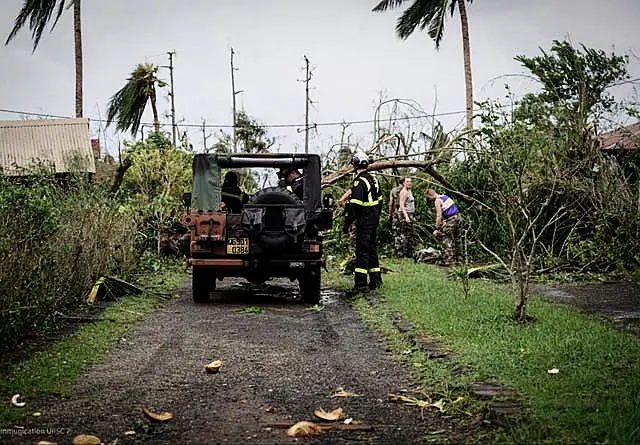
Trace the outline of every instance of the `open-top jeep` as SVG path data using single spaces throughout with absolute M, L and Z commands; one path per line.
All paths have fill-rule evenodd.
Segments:
M 198 303 L 207 302 L 211 291 L 215 289 L 216 281 L 228 277 L 243 277 L 253 283 L 262 283 L 274 277 L 287 277 L 292 280 L 298 280 L 303 301 L 316 304 L 320 297 L 322 254 L 322 231 L 331 228 L 333 199 L 329 196 L 321 199 L 320 156 L 312 154 L 197 154 L 193 162 L 193 182 L 191 196 L 185 198 L 190 210 L 182 219 L 190 234 L 190 252 L 187 261 L 192 267 L 193 300 Z M 230 212 L 221 205 L 222 169 L 231 170 L 253 168 L 264 168 L 272 172 L 292 167 L 303 172 L 303 197 L 302 201 L 282 184 L 261 189 L 246 202 L 239 213 Z

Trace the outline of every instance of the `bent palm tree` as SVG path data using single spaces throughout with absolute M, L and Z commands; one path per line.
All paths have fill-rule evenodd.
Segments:
M 163 87 L 167 84 L 156 76 L 158 68 L 152 64 L 151 63 L 140 64 L 133 70 L 124 87 L 114 94 L 109 101 L 107 113 L 107 125 L 110 125 L 113 120 L 116 119 L 116 128 L 121 131 L 126 131 L 130 130 L 132 135 L 135 135 L 139 127 L 147 102 L 151 102 L 154 120 L 154 128 L 156 132 L 159 131 L 159 124 L 158 113 L 156 103 L 156 87 Z
M 398 36 L 403 39 L 407 38 L 419 27 L 421 31 L 428 27 L 428 34 L 434 41 L 438 50 L 444 33 L 444 29 L 447 7 L 453 16 L 457 5 L 461 20 L 466 94 L 466 114 L 467 128 L 472 130 L 473 122 L 473 94 L 468 22 L 465 0 L 413 0 L 412 4 L 406 9 L 398 19 L 396 29 Z M 376 12 L 384 11 L 388 9 L 400 7 L 409 0 L 381 0 L 372 10 Z M 467 0 L 470 4 L 473 0 Z
M 75 105 L 76 117 L 82 117 L 83 113 L 83 66 L 82 45 L 81 22 L 81 0 L 24 0 L 23 6 L 14 22 L 14 26 L 7 39 L 5 45 L 15 38 L 20 29 L 28 22 L 31 31 L 33 44 L 34 53 L 40 41 L 44 29 L 54 16 L 51 31 L 55 28 L 66 6 L 68 8 L 73 4 L 73 10 L 75 58 L 75 74 L 76 78 L 75 95 Z

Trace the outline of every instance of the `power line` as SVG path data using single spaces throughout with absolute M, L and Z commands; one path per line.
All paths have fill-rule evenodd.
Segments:
M 394 120 L 410 120 L 462 114 L 467 111 L 463 110 L 456 111 L 427 114 L 427 113 L 416 115 L 395 117 Z M 345 124 L 351 125 L 364 124 L 370 124 L 376 121 L 373 119 L 368 119 L 364 120 L 356 120 L 348 121 L 344 120 L 331 122 L 316 123 L 312 124 L 317 127 L 324 126 L 341 126 Z M 30 116 L 57 118 L 63 118 L 61 119 L 72 118 L 69 116 L 63 116 L 44 113 L 27 112 L 23 111 L 4 109 L 0 109 L 0 112 Z M 260 126 L 266 128 L 296 128 L 305 127 L 304 123 L 295 124 L 291 123 L 288 124 L 265 124 Z M 204 128 L 233 128 L 234 124 L 206 124 Z M 184 123 L 180 125 L 184 127 L 202 128 L 203 124 L 194 124 Z M 103 123 L 108 122 L 104 119 L 99 119 L 89 118 L 91 121 Z M 152 122 L 142 122 L 141 125 L 152 125 Z M 170 124 L 161 124 L 161 126 L 172 125 Z

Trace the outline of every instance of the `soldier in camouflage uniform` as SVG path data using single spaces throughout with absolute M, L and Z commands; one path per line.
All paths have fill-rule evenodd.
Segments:
M 400 243 L 399 256 L 404 257 L 413 258 L 415 239 L 414 230 L 415 232 L 415 200 L 411 191 L 412 180 L 409 176 L 403 179 L 403 187 L 399 193 L 398 217 L 401 221 L 399 238 Z
M 429 189 L 424 192 L 427 199 L 433 200 L 435 205 L 436 213 L 435 229 L 432 235 L 437 236 L 441 233 L 442 235 L 444 250 L 444 262 L 448 265 L 454 265 L 456 260 L 456 245 L 458 240 L 461 222 L 460 213 L 454 201 L 446 195 L 439 195 L 433 189 Z
M 402 236 L 401 238 L 402 230 L 401 228 L 402 224 L 401 216 L 398 211 L 399 199 L 399 194 L 403 187 L 402 183 L 391 189 L 388 207 L 389 221 L 390 221 L 394 242 L 394 254 L 400 258 L 402 250 Z

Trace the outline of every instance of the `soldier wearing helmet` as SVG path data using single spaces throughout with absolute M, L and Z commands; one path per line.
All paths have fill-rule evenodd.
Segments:
M 354 288 L 349 292 L 350 296 L 379 288 L 382 284 L 381 273 L 376 245 L 376 235 L 381 209 L 381 191 L 377 179 L 367 171 L 369 160 L 367 154 L 359 150 L 354 153 L 350 163 L 354 166 L 356 173 L 350 192 L 348 204 L 346 208 L 344 226 L 347 231 L 352 222 L 356 222 L 356 258 L 354 278 Z

